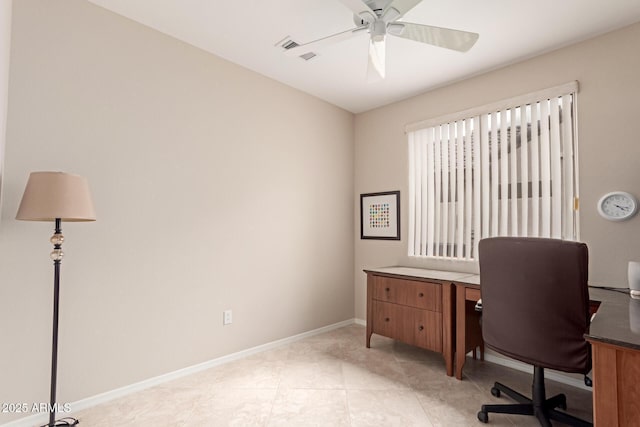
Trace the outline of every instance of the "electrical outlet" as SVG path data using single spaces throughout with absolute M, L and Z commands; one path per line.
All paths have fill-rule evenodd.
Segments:
M 232 324 L 232 310 L 227 310 L 223 312 L 223 325 L 227 325 Z

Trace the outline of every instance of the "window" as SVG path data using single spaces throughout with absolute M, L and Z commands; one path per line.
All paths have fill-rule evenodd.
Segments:
M 407 126 L 409 153 L 409 185 L 408 252 L 410 256 L 473 260 L 477 258 L 478 243 L 481 238 L 501 236 L 549 237 L 576 241 L 579 237 L 577 210 L 578 202 L 576 122 L 576 103 L 577 81 L 568 84 L 452 115 Z

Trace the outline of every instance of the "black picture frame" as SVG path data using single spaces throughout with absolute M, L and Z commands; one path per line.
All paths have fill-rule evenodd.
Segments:
M 361 239 L 383 240 L 400 240 L 400 191 L 385 191 L 387 192 L 367 193 L 360 194 L 360 235 Z

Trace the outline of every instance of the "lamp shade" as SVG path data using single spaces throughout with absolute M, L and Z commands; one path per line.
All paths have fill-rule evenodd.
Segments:
M 66 222 L 92 221 L 96 220 L 95 212 L 91 197 L 87 180 L 83 177 L 77 175 L 60 172 L 31 172 L 16 216 L 17 220 L 38 221 L 52 221 L 58 218 Z

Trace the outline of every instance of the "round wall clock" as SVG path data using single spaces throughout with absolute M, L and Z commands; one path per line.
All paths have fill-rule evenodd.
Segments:
M 628 219 L 632 217 L 637 213 L 638 207 L 638 201 L 633 195 L 626 192 L 618 191 L 605 194 L 599 201 L 597 206 L 599 214 L 605 219 L 613 221 L 620 221 Z

